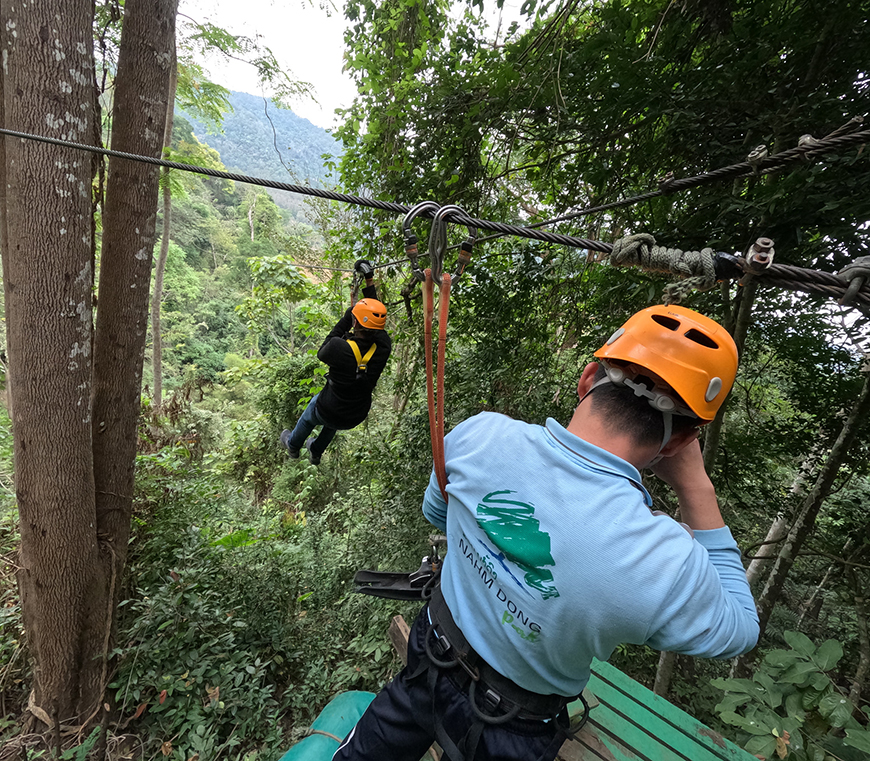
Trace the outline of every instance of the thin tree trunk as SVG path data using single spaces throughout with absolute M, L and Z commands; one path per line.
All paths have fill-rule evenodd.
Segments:
M 653 692 L 658 696 L 666 697 L 669 691 L 675 668 L 677 654 L 669 651 L 662 651 L 660 655 L 655 677 L 653 688 Z
M 34 662 L 33 699 L 36 711 L 53 722 L 85 719 L 94 706 L 93 684 L 100 644 L 85 636 L 87 618 L 94 602 L 94 577 L 98 565 L 91 438 L 91 428 L 92 256 L 91 159 L 78 151 L 10 138 L 0 138 L 0 209 L 9 366 L 12 379 L 15 487 L 20 522 L 19 587 L 28 649 Z M 2 0 L 0 7 L 0 42 L 3 52 L 3 72 L 0 78 L 0 122 L 7 128 L 85 143 L 92 139 L 94 115 L 93 4 L 85 0 L 49 0 L 29 5 Z
M 854 599 L 857 622 L 859 649 L 859 661 L 853 678 L 849 696 L 851 702 L 856 708 L 860 706 L 862 693 L 865 681 L 870 670 L 870 629 L 868 629 L 868 619 L 866 599 L 860 576 L 853 568 L 848 568 L 847 573 L 851 581 L 854 591 Z
M 155 241 L 159 178 L 158 169 L 147 164 L 112 158 L 109 165 L 106 206 L 104 211 L 99 300 L 94 343 L 93 408 L 93 442 L 97 521 L 95 534 L 100 537 L 104 584 L 102 604 L 94 611 L 91 632 L 108 651 L 112 638 L 115 611 L 129 538 L 143 361 L 147 329 L 151 266 Z M 159 158 L 161 154 L 171 73 L 175 59 L 175 23 L 178 0 L 142 0 L 125 6 L 114 99 L 112 149 Z M 99 689 L 106 687 L 105 657 Z
M 773 521 L 762 545 L 754 552 L 754 556 L 747 569 L 747 579 L 752 587 L 759 581 L 762 572 L 776 555 L 779 543 L 787 537 L 789 527 L 788 523 L 791 516 L 791 510 L 788 515 L 784 512 L 780 512 Z M 793 502 L 797 502 L 804 494 L 808 479 L 818 466 L 826 447 L 824 430 L 820 430 L 813 446 L 801 465 L 792 483 L 790 490 Z
M 752 587 L 757 582 L 765 565 L 775 557 L 779 543 L 786 538 L 789 527 L 784 513 L 778 513 L 771 525 L 765 537 L 763 544 L 755 550 L 754 555 L 747 569 L 747 579 Z
M 738 354 L 742 355 L 746 337 L 751 320 L 751 315 L 756 293 L 756 281 L 750 281 L 741 293 L 741 297 L 733 328 L 733 336 L 738 349 Z M 718 453 L 726 406 L 722 405 L 712 423 L 705 427 L 703 457 L 705 469 L 708 473 L 712 472 Z M 662 652 L 659 659 L 653 689 L 654 693 L 663 697 L 668 695 L 676 665 L 677 655 L 671 652 Z
M 781 548 L 764 588 L 757 600 L 760 630 L 759 640 L 763 636 L 771 614 L 782 593 L 786 579 L 797 556 L 812 529 L 817 516 L 826 498 L 855 437 L 858 427 L 870 410 L 870 373 L 866 374 L 864 383 L 851 412 L 845 422 L 813 487 L 801 506 L 797 518 Z M 754 660 L 756 649 L 737 659 L 732 670 L 733 676 L 747 676 Z
M 255 239 L 254 220 L 254 213 L 257 197 L 255 193 L 253 196 L 252 201 L 248 211 L 248 217 L 250 232 L 250 237 L 252 243 Z
M 171 216 L 171 193 L 169 180 L 170 170 L 164 167 L 162 174 L 163 220 L 160 251 L 156 262 L 151 307 L 152 347 L 153 401 L 155 410 L 159 410 L 162 405 L 162 354 L 161 309 L 165 269 L 170 240 Z M 164 150 L 171 145 L 174 118 L 174 104 L 177 85 L 177 62 L 173 61 L 171 70 L 163 144 Z
M 822 592 L 826 587 L 838 566 L 838 563 L 831 563 L 828 567 L 824 575 L 819 583 L 814 589 L 808 600 L 801 605 L 796 628 L 800 631 L 805 618 L 808 614 L 814 618 L 818 618 L 818 613 L 821 608 L 821 596 Z M 844 553 L 849 549 L 852 543 L 852 539 L 850 537 L 843 546 Z

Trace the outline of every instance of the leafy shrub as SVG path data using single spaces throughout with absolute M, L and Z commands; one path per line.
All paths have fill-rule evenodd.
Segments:
M 190 527 L 177 539 L 173 562 L 158 580 L 147 574 L 136 598 L 122 602 L 124 622 L 119 670 L 113 684 L 122 713 L 135 715 L 152 743 L 159 746 L 165 756 L 183 760 L 198 753 L 201 758 L 215 758 L 219 753 L 228 758 L 242 758 L 244 752 L 258 747 L 275 750 L 282 745 L 278 678 L 285 662 L 278 650 L 284 639 L 283 620 L 287 614 L 286 585 L 269 573 L 266 580 L 249 562 L 251 552 L 243 552 L 244 559 L 218 541 L 210 541 L 202 529 Z
M 779 649 L 768 652 L 752 679 L 714 679 L 711 684 L 726 692 L 725 697 L 715 708 L 722 720 L 739 728 L 742 734 L 742 743 L 748 752 L 767 758 L 775 753 L 781 758 L 789 757 L 803 761 L 824 761 L 831 757 L 849 761 L 865 761 L 870 750 L 870 733 L 855 717 L 855 707 L 825 672 L 833 670 L 843 655 L 842 645 L 836 640 L 827 640 L 817 648 L 804 634 L 786 631 L 784 636 L 791 649 Z

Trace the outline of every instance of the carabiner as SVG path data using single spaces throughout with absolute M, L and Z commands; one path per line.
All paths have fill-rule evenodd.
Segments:
M 437 283 L 441 284 L 443 269 L 443 258 L 447 243 L 447 216 L 451 214 L 459 214 L 468 218 L 468 214 L 460 206 L 449 204 L 439 208 L 435 215 L 429 241 L 429 251 L 433 280 Z M 470 260 L 474 242 L 477 236 L 477 228 L 467 224 L 468 236 L 461 244 L 456 267 L 452 277 L 454 281 L 460 277 Z
M 414 235 L 411 224 L 415 218 L 422 213 L 428 212 L 434 215 L 438 211 L 439 207 L 437 203 L 433 201 L 423 201 L 411 208 L 406 215 L 402 224 L 403 236 L 405 244 L 405 251 L 411 263 L 412 273 L 415 279 L 421 282 L 425 281 L 425 273 L 420 267 L 417 260 L 418 254 L 418 238 Z

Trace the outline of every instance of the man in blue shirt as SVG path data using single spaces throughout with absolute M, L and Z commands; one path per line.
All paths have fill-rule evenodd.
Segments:
M 593 656 L 605 661 L 620 643 L 646 644 L 659 649 L 714 658 L 731 658 L 754 647 L 758 636 L 757 616 L 737 547 L 720 514 L 713 486 L 705 470 L 697 437 L 700 427 L 712 420 L 733 385 L 738 354 L 731 336 L 714 321 L 685 308 L 657 306 L 639 312 L 609 338 L 582 373 L 578 386 L 580 401 L 567 428 L 549 418 L 544 426 L 531 425 L 494 413 L 483 413 L 461 423 L 445 439 L 448 502 L 433 475 L 422 504 L 425 517 L 447 533 L 449 549 L 436 592 L 410 632 L 408 667 L 378 696 L 336 754 L 335 759 L 417 761 L 436 738 L 452 761 L 553 759 L 566 736 L 563 708 L 587 685 Z M 675 490 L 684 525 L 653 511 L 639 472 L 647 467 Z

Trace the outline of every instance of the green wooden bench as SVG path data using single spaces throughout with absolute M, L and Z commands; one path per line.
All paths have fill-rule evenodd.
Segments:
M 584 694 L 590 705 L 589 719 L 576 740 L 569 740 L 563 745 L 557 758 L 567 761 L 757 761 L 756 757 L 725 739 L 719 734 L 607 663 L 595 660 L 592 669 L 592 677 Z M 584 709 L 579 700 L 569 705 L 569 714 L 580 717 Z

